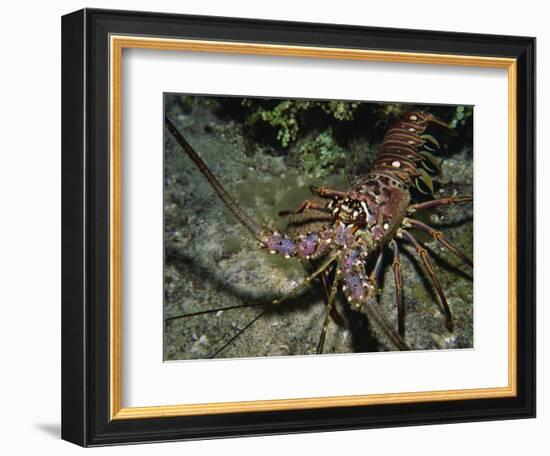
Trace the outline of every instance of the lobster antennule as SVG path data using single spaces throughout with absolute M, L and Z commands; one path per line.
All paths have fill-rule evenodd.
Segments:
M 264 231 L 262 227 L 252 219 L 238 206 L 212 173 L 204 162 L 166 115 L 165 120 L 167 128 L 179 144 L 184 151 L 191 159 L 195 164 L 200 172 L 204 175 L 218 195 L 235 216 L 256 238 L 260 239 Z

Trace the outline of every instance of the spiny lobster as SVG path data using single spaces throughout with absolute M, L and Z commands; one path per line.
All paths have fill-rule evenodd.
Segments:
M 445 325 L 448 331 L 453 332 L 453 319 L 449 305 L 426 249 L 411 233 L 411 229 L 423 231 L 472 268 L 472 261 L 439 231 L 414 217 L 415 213 L 442 206 L 473 201 L 472 196 L 452 196 L 411 204 L 411 187 L 421 188 L 430 182 L 424 169 L 435 169 L 435 158 L 422 147 L 429 144 L 439 148 L 437 140 L 425 132 L 430 124 L 439 125 L 454 134 L 454 130 L 429 112 L 417 111 L 404 114 L 392 124 L 386 133 L 375 162 L 369 173 L 347 192 L 321 187 L 311 187 L 312 192 L 325 202 L 305 200 L 296 209 L 279 212 L 282 216 L 300 214 L 306 210 L 329 214 L 331 222 L 320 231 L 291 236 L 257 223 L 242 210 L 225 190 L 195 151 L 166 115 L 165 120 L 167 128 L 233 214 L 271 254 L 280 254 L 287 258 L 296 258 L 313 262 L 317 268 L 309 276 L 286 295 L 272 302 L 271 306 L 279 304 L 301 293 L 318 276 L 324 281 L 327 297 L 324 321 L 316 352 L 322 353 L 328 323 L 334 312 L 334 300 L 340 288 L 351 308 L 366 315 L 387 337 L 391 344 L 401 351 L 411 349 L 405 340 L 404 316 L 400 254 L 398 239 L 411 243 L 424 266 L 435 289 L 445 318 Z M 397 332 L 378 309 L 375 302 L 383 261 L 383 255 L 386 248 L 392 252 L 392 266 L 396 290 Z M 327 285 L 327 272 L 335 267 L 335 273 L 331 284 Z M 234 338 L 233 338 L 211 357 L 217 356 Z M 269 305 L 250 325 L 270 309 Z M 373 265 L 367 272 L 367 264 Z M 241 305 L 226 308 L 245 307 Z

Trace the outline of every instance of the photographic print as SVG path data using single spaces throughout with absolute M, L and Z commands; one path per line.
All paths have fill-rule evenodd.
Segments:
M 535 38 L 157 13 L 85 9 L 65 15 L 62 21 L 62 257 L 62 439 L 83 446 L 91 446 L 510 419 L 534 417 L 536 397 L 535 250 Z
M 394 102 L 265 98 L 165 93 L 164 98 L 165 121 L 164 150 L 164 360 L 231 358 L 473 348 L 473 106 L 413 104 Z

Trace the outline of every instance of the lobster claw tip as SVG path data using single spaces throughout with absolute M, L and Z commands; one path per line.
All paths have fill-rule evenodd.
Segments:
M 458 136 L 458 134 L 455 129 L 443 121 L 439 119 L 438 118 L 439 121 L 435 123 L 441 126 L 445 131 L 447 133 L 451 136 L 456 137 Z
M 441 126 L 446 132 L 452 136 L 458 136 L 458 134 L 455 129 L 441 119 L 436 116 L 432 114 L 428 114 L 428 121 L 434 124 Z
M 448 125 L 446 125 L 446 131 L 448 131 L 451 136 L 456 137 L 458 136 L 458 134 L 455 129 L 451 127 Z

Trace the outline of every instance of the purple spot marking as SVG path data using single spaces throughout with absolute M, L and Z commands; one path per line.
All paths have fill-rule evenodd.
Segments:
M 282 254 L 292 256 L 296 254 L 296 245 L 293 240 L 282 236 L 278 234 L 274 234 L 266 238 L 265 243 L 266 247 L 270 250 L 272 250 Z
M 375 241 L 379 241 L 380 240 L 385 236 L 385 232 L 381 226 L 377 225 L 371 229 L 371 232 Z
M 351 231 L 353 227 L 353 225 L 351 225 L 347 226 L 341 223 L 337 227 L 336 231 L 335 242 L 339 245 L 345 245 L 346 241 L 351 238 L 353 238 Z
M 293 240 L 292 240 L 288 238 L 283 238 L 280 245 L 280 252 L 284 254 L 292 256 L 296 254 L 296 249 L 297 249 L 296 245 Z
M 263 241 L 266 246 L 269 250 L 276 250 L 276 248 L 279 244 L 282 238 L 281 236 L 277 234 L 273 234 L 273 235 L 266 237 L 264 241 Z
M 347 274 L 344 280 L 346 287 L 346 295 L 351 296 L 354 301 L 359 302 L 363 301 L 365 295 L 363 286 L 361 278 L 358 274 Z
M 304 237 L 298 245 L 298 249 L 300 257 L 304 257 L 311 256 L 315 251 L 317 246 L 318 240 L 318 236 L 315 234 L 309 234 Z
M 350 273 L 352 269 L 355 262 L 358 259 L 359 255 L 359 251 L 354 249 L 355 250 L 351 250 L 348 254 L 346 254 L 343 260 L 342 268 L 344 273 Z

